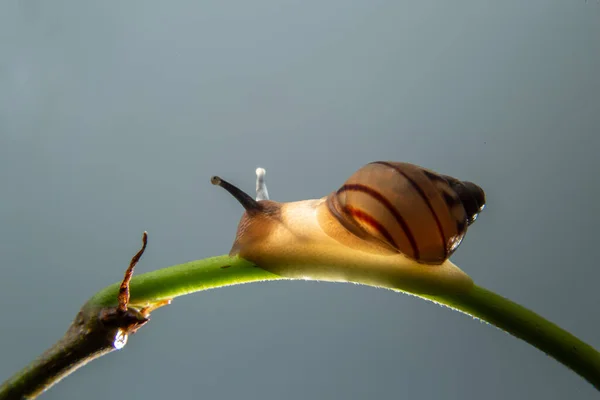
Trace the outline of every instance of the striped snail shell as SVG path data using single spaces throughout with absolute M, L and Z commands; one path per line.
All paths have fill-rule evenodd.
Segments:
M 409 258 L 423 264 L 440 264 L 449 258 L 458 247 L 463 239 L 469 225 L 473 223 L 485 205 L 485 195 L 483 190 L 474 183 L 456 179 L 410 163 L 377 161 L 367 164 L 354 173 L 337 191 L 330 194 L 327 199 L 327 205 L 330 211 L 348 231 L 361 238 L 395 250 Z

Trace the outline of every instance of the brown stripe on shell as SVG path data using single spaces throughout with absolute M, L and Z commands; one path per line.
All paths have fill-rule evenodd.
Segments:
M 457 226 L 457 230 L 459 234 L 465 231 L 467 227 L 467 225 L 466 221 L 462 220 L 458 220 L 456 224 Z
M 422 171 L 424 175 L 426 175 L 430 180 L 435 181 L 446 183 L 447 183 L 447 180 L 445 178 L 445 176 L 440 175 L 428 170 L 424 169 Z
M 485 205 L 485 193 L 481 187 L 469 181 L 462 181 L 450 176 L 442 175 L 449 182 L 450 186 L 460 199 L 467 216 L 467 225 L 469 226 L 474 222 L 478 215 Z
M 379 232 L 394 248 L 399 248 L 395 241 L 393 237 L 387 229 L 372 216 L 366 212 L 360 209 L 350 206 L 345 206 L 344 211 L 352 215 L 355 219 L 360 220 Z
M 451 209 L 457 206 L 463 206 L 459 197 L 458 196 L 454 196 L 451 194 L 443 190 L 442 194 L 443 198 L 449 209 Z
M 460 194 L 456 192 L 456 187 L 462 184 L 461 181 L 453 177 L 446 175 L 440 175 L 424 169 L 424 174 L 430 179 L 435 182 L 443 182 L 445 187 L 452 192 L 450 193 L 445 190 L 442 191 L 442 196 L 452 216 L 454 216 L 456 220 L 456 227 L 459 235 L 464 235 L 470 219 Z M 464 214 L 464 218 L 455 216 L 456 207 L 460 207 L 461 213 Z
M 460 198 L 467 214 L 468 221 L 468 225 L 470 225 L 474 222 L 485 203 L 485 195 L 482 189 L 474 183 L 466 181 L 462 181 L 458 184 L 453 186 L 453 188 Z
M 391 202 L 376 190 L 365 185 L 359 184 L 344 184 L 337 192 L 338 195 L 346 191 L 357 191 L 369 195 L 378 201 L 387 209 L 389 213 L 393 215 L 396 221 L 401 227 L 408 240 L 413 251 L 414 259 L 420 260 L 420 253 L 415 239 L 408 225 L 402 216 L 398 212 Z M 389 243 L 399 250 L 400 250 L 393 240 Z M 384 237 L 386 236 L 382 233 Z
M 447 258 L 448 256 L 447 240 L 440 220 L 431 203 L 430 199 L 420 185 L 398 167 L 394 165 L 387 162 L 380 161 L 378 162 L 374 162 L 374 164 L 378 164 L 386 166 L 393 169 L 399 174 L 405 178 L 410 183 L 420 196 L 429 209 L 435 220 L 442 243 L 444 254 L 444 258 Z M 423 169 L 420 170 L 428 176 L 432 173 Z

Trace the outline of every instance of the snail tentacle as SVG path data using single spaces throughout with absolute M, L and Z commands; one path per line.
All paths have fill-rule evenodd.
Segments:
M 262 205 L 246 193 L 234 185 L 217 176 L 213 176 L 211 179 L 211 183 L 221 187 L 228 191 L 244 208 L 248 213 L 255 212 L 259 212 L 263 210 Z
M 269 196 L 265 179 L 266 170 L 260 167 L 256 169 L 256 201 L 269 200 Z

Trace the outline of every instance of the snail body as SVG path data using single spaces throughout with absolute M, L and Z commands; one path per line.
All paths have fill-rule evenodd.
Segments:
M 244 258 L 267 270 L 284 277 L 343 282 L 358 282 L 416 293 L 435 294 L 465 290 L 473 285 L 471 278 L 448 259 L 463 241 L 468 225 L 473 223 L 486 202 L 483 190 L 473 183 L 458 180 L 409 163 L 373 162 L 361 167 L 337 190 L 322 198 L 282 203 L 269 200 L 256 201 L 236 187 L 217 177 L 212 177 L 212 182 L 225 188 L 239 200 L 246 210 L 241 219 L 230 255 Z

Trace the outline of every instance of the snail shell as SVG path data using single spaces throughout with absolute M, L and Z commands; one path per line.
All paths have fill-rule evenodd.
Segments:
M 358 237 L 394 251 L 400 252 L 409 258 L 423 264 L 440 264 L 449 258 L 458 247 L 466 234 L 467 227 L 473 223 L 485 205 L 485 195 L 483 190 L 474 183 L 456 179 L 410 163 L 377 161 L 366 165 L 354 173 L 338 190 L 327 197 L 327 207 L 330 212 L 349 232 Z

